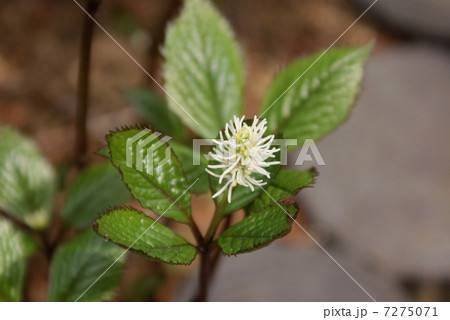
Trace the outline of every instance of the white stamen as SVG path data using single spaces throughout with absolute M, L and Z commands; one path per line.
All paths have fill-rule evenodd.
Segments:
M 235 116 L 225 126 L 224 132 L 219 132 L 219 139 L 214 139 L 215 146 L 209 155 L 220 164 L 209 165 L 206 171 L 211 175 L 219 179 L 220 185 L 225 181 L 223 187 L 212 196 L 215 198 L 227 189 L 227 199 L 230 203 L 233 188 L 239 185 L 255 190 L 254 186 L 262 186 L 266 184 L 262 179 L 257 180 L 251 177 L 252 174 L 261 174 L 270 179 L 270 173 L 264 169 L 272 165 L 280 164 L 279 161 L 266 162 L 267 159 L 275 157 L 274 153 L 280 151 L 279 147 L 270 149 L 275 135 L 263 136 L 267 128 L 267 119 L 261 119 L 255 116 L 250 127 L 244 120 L 245 117 L 239 118 Z M 214 173 L 208 169 L 222 169 L 222 173 Z

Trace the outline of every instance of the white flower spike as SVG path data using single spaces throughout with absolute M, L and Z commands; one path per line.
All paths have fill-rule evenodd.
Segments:
M 281 150 L 276 148 L 270 148 L 275 135 L 263 136 L 267 128 L 267 119 L 260 120 L 256 115 L 254 118 L 251 127 L 244 122 L 245 115 L 241 118 L 235 117 L 226 124 L 224 132 L 219 133 L 219 140 L 213 140 L 215 146 L 209 154 L 211 158 L 219 162 L 219 164 L 209 165 L 206 171 L 211 175 L 218 178 L 221 185 L 225 180 L 225 183 L 219 191 L 213 195 L 213 199 L 218 196 L 228 188 L 227 200 L 231 203 L 231 197 L 233 188 L 239 185 L 247 187 L 254 191 L 254 186 L 264 186 L 266 182 L 251 177 L 252 173 L 258 173 L 270 178 L 270 173 L 264 168 L 281 163 L 279 161 L 265 162 L 270 158 L 275 158 L 275 153 Z M 224 170 L 219 174 L 215 173 L 208 169 L 217 169 Z

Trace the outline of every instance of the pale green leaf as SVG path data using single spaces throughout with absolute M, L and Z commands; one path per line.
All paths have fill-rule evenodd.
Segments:
M 23 294 L 25 275 L 27 267 L 27 259 L 35 248 L 35 244 L 32 239 L 20 231 L 16 229 L 12 223 L 4 218 L 0 216 L 0 301 L 21 301 L 23 297 Z
M 298 209 L 296 205 L 289 205 L 284 203 L 280 203 L 266 208 L 259 212 L 251 215 L 245 218 L 241 221 L 227 229 L 223 233 L 217 240 L 223 252 L 227 255 L 232 255 L 255 250 L 268 245 L 274 240 L 283 236 L 290 232 L 292 221 L 291 217 L 295 219 Z
M 0 208 L 36 229 L 41 229 L 46 227 L 50 220 L 55 184 L 55 175 L 53 169 L 41 154 L 34 143 L 12 128 L 8 126 L 0 126 Z
M 154 129 L 166 135 L 168 135 L 180 141 L 184 140 L 183 126 L 181 122 L 168 108 L 164 101 L 159 98 L 152 92 L 148 89 L 144 88 L 131 88 L 123 91 L 123 94 L 126 99 L 139 113 L 148 124 Z
M 272 205 L 277 201 L 285 199 L 297 193 L 302 189 L 314 183 L 314 179 L 317 175 L 317 171 L 314 169 L 307 171 L 300 171 L 288 169 L 281 169 L 276 175 L 276 176 L 270 185 L 266 189 L 265 187 L 266 192 L 262 192 L 260 196 L 253 201 L 249 206 L 249 211 L 256 212 L 268 206 Z
M 267 118 L 270 132 L 282 131 L 285 138 L 292 139 L 298 139 L 298 146 L 302 146 L 306 138 L 317 140 L 334 129 L 347 118 L 354 103 L 356 96 L 360 89 L 364 66 L 373 45 L 368 45 L 363 47 L 354 47 L 331 49 L 321 56 L 321 52 L 295 62 L 286 67 L 275 79 L 263 101 L 262 116 Z
M 83 228 L 89 226 L 96 217 L 98 212 L 105 210 L 108 207 L 123 204 L 130 199 L 130 194 L 122 180 L 119 172 L 108 162 L 105 163 L 95 164 L 82 171 L 68 189 L 62 215 L 65 222 L 71 226 L 77 228 Z
M 188 183 L 189 184 L 195 183 L 190 190 L 193 194 L 194 193 L 198 194 L 207 192 L 209 190 L 209 186 L 208 175 L 205 170 L 208 163 L 206 159 L 202 154 L 194 155 L 192 148 L 176 143 L 170 143 L 171 148 L 182 164 Z
M 190 244 L 184 239 L 176 234 L 168 228 L 152 219 L 143 213 L 131 208 L 114 208 L 101 215 L 96 221 L 93 229 L 102 237 L 136 253 L 143 255 L 152 259 L 172 264 L 190 264 L 195 257 L 197 251 L 195 247 Z
M 242 107 L 242 94 L 244 77 L 243 68 L 238 46 L 227 22 L 217 11 L 208 0 L 191 0 L 185 1 L 181 14 L 168 29 L 163 53 L 166 60 L 164 76 L 165 80 L 165 87 L 170 95 L 167 99 L 170 107 L 188 127 L 202 137 L 207 138 L 214 138 L 227 122 L 235 115 L 240 115 Z
M 121 277 L 124 265 L 125 255 L 121 256 L 124 250 L 98 237 L 92 230 L 88 230 L 60 246 L 57 250 L 51 263 L 50 276 L 50 285 L 48 295 L 48 301 L 55 301 L 67 302 L 80 301 L 101 301 L 110 300 L 113 296 L 114 292 L 118 285 Z
M 171 150 L 168 144 L 161 141 L 162 136 L 156 137 L 157 134 L 148 129 L 148 132 L 135 128 L 110 133 L 107 137 L 107 140 L 111 154 L 112 162 L 120 171 L 124 181 L 134 197 L 140 202 L 143 207 L 149 208 L 158 214 L 182 223 L 191 223 L 191 206 L 190 193 L 188 192 L 188 185 L 181 165 L 179 161 Z M 153 169 L 148 172 L 144 162 L 148 155 L 151 155 L 153 159 L 151 162 Z M 131 161 L 127 164 L 127 150 L 129 153 Z M 139 151 L 139 141 L 142 141 L 142 152 Z M 146 139 L 153 136 L 154 139 L 150 141 Z M 160 165 L 166 160 L 168 161 L 164 165 Z M 143 158 L 136 157 L 141 154 Z
M 109 159 L 111 158 L 110 151 L 108 146 L 103 146 L 93 153 L 99 156 L 103 157 L 107 159 Z

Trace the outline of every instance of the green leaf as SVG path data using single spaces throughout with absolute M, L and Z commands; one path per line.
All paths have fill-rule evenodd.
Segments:
M 292 221 L 288 214 L 295 219 L 298 209 L 296 205 L 289 205 L 284 203 L 280 203 L 266 208 L 258 213 L 253 214 L 227 229 L 223 233 L 217 240 L 223 252 L 227 255 L 232 255 L 255 250 L 268 245 L 274 240 L 283 236 L 290 232 Z
M 107 159 L 109 159 L 111 158 L 110 151 L 108 146 L 103 146 L 93 153 L 99 156 L 101 156 Z
M 168 135 L 180 141 L 184 140 L 183 126 L 181 122 L 168 108 L 165 102 L 148 89 L 144 88 L 131 88 L 122 92 L 126 100 L 135 108 L 136 108 L 145 121 L 149 123 L 152 128 L 166 135 Z
M 34 250 L 36 246 L 32 239 L 15 228 L 11 222 L 0 216 L 0 301 L 22 301 L 24 282 L 28 258 Z
M 42 156 L 33 142 L 25 137 L 14 129 L 8 126 L 0 126 L 0 208 L 36 229 L 42 229 L 46 227 L 50 220 L 53 198 L 55 187 L 55 175 L 53 169 L 50 165 Z
M 83 228 L 89 226 L 96 217 L 98 212 L 105 210 L 108 207 L 123 204 L 130 199 L 130 195 L 125 185 L 122 180 L 119 172 L 108 162 L 105 163 L 95 164 L 82 171 L 70 186 L 67 191 L 66 201 L 62 213 L 64 221 L 74 228 Z
M 49 301 L 71 302 L 76 301 L 103 301 L 111 299 L 120 281 L 124 265 L 125 256 L 122 249 L 107 242 L 100 238 L 91 230 L 87 230 L 59 247 L 56 252 L 51 263 L 50 276 L 50 284 L 48 296 Z
M 205 157 L 201 155 L 195 155 L 198 158 L 194 159 L 194 154 L 192 149 L 186 146 L 176 143 L 170 143 L 172 149 L 182 164 L 186 177 L 188 184 L 193 184 L 198 178 L 198 181 L 192 186 L 191 191 L 193 193 L 198 194 L 207 192 L 209 190 L 209 186 L 208 175 L 205 170 L 208 163 Z M 195 159 L 200 164 L 193 164 Z
M 317 175 L 317 171 L 313 169 L 306 171 L 300 171 L 288 169 L 281 169 L 277 174 L 272 183 L 265 189 L 268 192 L 262 192 L 261 195 L 252 202 L 249 207 L 249 211 L 256 212 L 268 206 L 273 205 L 277 201 L 285 199 L 297 193 L 302 189 L 314 183 L 314 179 Z
M 227 22 L 207 0 L 190 0 L 185 2 L 181 14 L 168 29 L 163 53 L 166 60 L 164 76 L 165 80 L 165 86 L 169 94 L 167 98 L 170 107 L 188 127 L 202 137 L 207 138 L 216 137 L 218 133 L 234 115 L 240 115 L 242 111 L 242 95 L 244 78 L 242 62 L 238 46 Z
M 302 146 L 306 138 L 316 140 L 334 129 L 347 118 L 354 103 L 356 95 L 359 91 L 363 73 L 363 68 L 372 47 L 372 43 L 363 47 L 353 47 L 332 49 L 321 56 L 323 51 L 290 64 L 287 68 L 278 75 L 270 88 L 263 101 L 264 106 L 261 115 L 267 118 L 270 131 L 274 133 L 277 129 L 282 131 L 285 138 L 292 139 L 298 139 L 298 146 Z
M 191 263 L 195 257 L 197 251 L 195 247 L 190 244 L 183 238 L 176 234 L 168 228 L 152 219 L 143 213 L 131 208 L 114 208 L 101 215 L 96 221 L 93 229 L 102 237 L 136 253 L 143 255 L 152 259 L 172 264 L 182 264 L 186 265 Z
M 142 129 L 133 128 L 111 133 L 107 137 L 107 141 L 111 152 L 112 162 L 120 171 L 124 181 L 134 197 L 140 202 L 143 207 L 149 208 L 158 214 L 182 223 L 191 223 L 191 206 L 190 193 L 186 192 L 188 189 L 188 185 L 179 161 L 171 150 L 167 150 L 169 145 L 155 135 L 157 134 L 148 129 Z M 154 168 L 148 174 L 144 164 L 147 155 L 152 155 L 153 159 L 152 163 Z M 127 166 L 127 150 L 132 157 Z M 138 159 L 138 154 L 142 154 L 142 159 Z M 160 165 L 167 159 L 166 165 Z M 142 148 L 142 152 L 138 151 L 140 145 Z M 155 138 L 149 142 L 150 137 Z

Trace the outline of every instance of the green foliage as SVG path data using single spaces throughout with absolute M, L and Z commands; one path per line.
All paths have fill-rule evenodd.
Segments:
M 65 222 L 75 228 L 84 228 L 91 225 L 98 212 L 105 210 L 109 206 L 119 205 L 126 202 L 130 199 L 130 195 L 126 187 L 121 179 L 120 173 L 108 162 L 104 163 L 96 164 L 89 167 L 81 172 L 67 190 L 66 199 L 62 214 Z
M 169 111 L 166 103 L 148 89 L 144 88 L 131 88 L 133 89 L 128 89 L 123 92 L 125 99 L 135 108 L 136 108 L 145 121 L 155 130 L 172 137 L 182 142 L 184 139 L 183 127 L 181 122 L 174 114 Z
M 35 248 L 35 244 L 33 240 L 14 227 L 11 222 L 0 216 L 0 301 L 10 301 L 14 302 L 22 300 L 27 259 Z
M 171 148 L 182 164 L 183 169 L 185 173 L 188 184 L 192 184 L 195 183 L 190 190 L 193 194 L 194 193 L 198 194 L 207 192 L 209 190 L 209 186 L 208 175 L 205 170 L 208 163 L 205 157 L 201 155 L 194 155 L 192 148 L 176 143 L 170 143 Z M 194 156 L 198 156 L 197 160 L 200 165 L 193 165 Z
M 303 145 L 305 139 L 312 139 L 316 140 L 334 129 L 347 118 L 360 88 L 364 65 L 372 46 L 371 44 L 363 47 L 355 47 L 331 49 L 318 60 L 322 52 L 316 54 L 292 63 L 277 76 L 265 97 L 261 114 L 268 119 L 269 129 L 273 132 L 278 129 L 282 131 L 285 138 L 298 139 L 298 146 Z
M 236 115 L 241 115 L 243 82 L 244 77 L 242 64 L 239 49 L 227 22 L 215 9 L 208 0 L 190 0 L 184 2 L 184 7 L 180 15 L 168 29 L 163 53 L 166 60 L 164 76 L 165 80 L 165 87 L 171 96 L 167 98 L 171 110 L 191 129 L 203 138 L 215 138 L 226 122 Z M 191 115 L 188 116 L 183 108 Z M 173 97 L 178 102 L 173 101 Z
M 94 229 L 81 233 L 59 247 L 51 262 L 48 300 L 53 301 L 102 301 L 111 299 L 119 284 L 127 250 L 164 263 L 188 265 L 196 258 L 197 247 L 142 212 L 126 207 L 108 207 L 122 204 L 131 198 L 128 189 L 142 206 L 172 220 L 189 225 L 204 259 L 207 246 L 217 243 L 227 256 L 256 250 L 287 234 L 297 214 L 298 206 L 285 200 L 313 183 L 317 172 L 282 169 L 277 164 L 267 168 L 270 178 L 258 174 L 253 178 L 265 180 L 264 188 L 237 186 L 232 192 L 231 203 L 221 202 L 224 194 L 216 199 L 216 213 L 206 234 L 202 236 L 193 221 L 191 210 L 191 193 L 217 192 L 224 185 L 204 171 L 209 163 L 200 154 L 199 165 L 193 165 L 193 150 L 162 136 L 166 135 L 180 142 L 187 141 L 183 124 L 200 137 L 213 139 L 232 117 L 242 115 L 244 71 L 238 46 L 227 22 L 208 0 L 186 0 L 180 15 L 168 28 L 163 53 L 166 60 L 164 75 L 168 105 L 145 88 L 128 89 L 123 94 L 153 129 L 126 128 L 110 133 L 106 138 L 108 145 L 96 152 L 112 162 L 90 166 L 79 174 L 67 190 L 62 215 L 65 225 L 78 229 L 86 228 L 92 221 L 94 213 L 104 211 L 94 222 Z M 301 146 L 307 138 L 317 140 L 334 129 L 348 117 L 360 87 L 364 66 L 373 45 L 331 49 L 294 62 L 278 75 L 264 98 L 264 107 L 259 114 L 267 118 L 270 133 L 297 140 Z M 32 142 L 8 126 L 0 126 L 0 210 L 35 229 L 46 229 L 49 224 L 55 188 L 54 172 Z M 0 216 L 0 301 L 18 301 L 22 299 L 27 260 L 36 246 L 31 238 L 15 228 L 10 221 Z M 141 292 L 135 296 L 152 295 L 164 278 L 152 276 L 140 279 L 134 289 Z M 225 216 L 245 207 L 247 215 L 244 219 L 225 230 L 215 239 L 220 222 Z M 151 291 L 141 290 L 144 283 Z M 208 256 L 203 265 L 208 270 Z M 150 173 L 146 164 L 154 166 Z
M 307 171 L 299 171 L 288 169 L 281 169 L 276 175 L 272 183 L 266 188 L 266 192 L 261 193 L 261 195 L 252 202 L 248 209 L 253 212 L 257 212 L 263 208 L 273 205 L 276 201 L 280 201 L 298 193 L 302 189 L 314 183 L 314 179 L 317 174 L 316 170 L 314 169 Z
M 282 203 L 270 206 L 265 208 L 261 211 L 253 214 L 227 229 L 223 233 L 217 240 L 224 254 L 229 255 L 237 254 L 255 250 L 268 245 L 274 240 L 284 236 L 290 231 L 292 220 L 288 215 L 295 219 L 298 209 L 296 205 L 290 205 Z
M 188 185 L 179 161 L 170 149 L 168 163 L 161 167 L 157 165 L 165 159 L 166 155 L 166 149 L 170 147 L 165 143 L 158 147 L 161 142 L 159 138 L 156 138 L 145 145 L 145 149 L 153 155 L 153 162 L 155 167 L 152 174 L 147 173 L 144 165 L 141 170 L 136 169 L 137 165 L 140 161 L 135 158 L 140 153 L 130 145 L 127 147 L 127 140 L 134 137 L 142 131 L 136 128 L 133 128 L 111 133 L 106 137 L 111 154 L 112 162 L 120 171 L 124 181 L 134 197 L 140 202 L 143 207 L 149 208 L 158 214 L 182 223 L 191 223 L 191 216 L 190 195 L 188 191 Z M 127 165 L 126 158 L 126 151 L 133 152 L 133 163 Z M 156 148 L 152 151 L 152 147 Z
M 132 251 L 150 258 L 172 264 L 190 264 L 195 257 L 197 251 L 195 247 L 190 244 L 184 239 L 176 234 L 168 228 L 157 222 L 143 213 L 131 208 L 114 208 L 101 215 L 96 221 L 94 229 L 100 236 L 121 246 Z
M 42 156 L 33 142 L 9 126 L 0 126 L 0 208 L 36 229 L 43 229 L 49 224 L 53 197 L 55 186 L 55 175 L 52 168 Z
M 80 297 L 79 301 L 103 301 L 111 299 L 119 283 L 123 269 L 125 256 L 120 257 L 123 252 L 122 249 L 105 241 L 97 236 L 92 230 L 88 230 L 59 247 L 51 263 L 50 278 L 50 284 L 48 296 L 48 301 L 58 301 L 71 302 L 75 301 Z
M 108 146 L 104 146 L 102 147 L 101 147 L 96 151 L 95 152 L 96 155 L 103 157 L 107 159 L 110 159 L 111 157 L 110 151 Z

